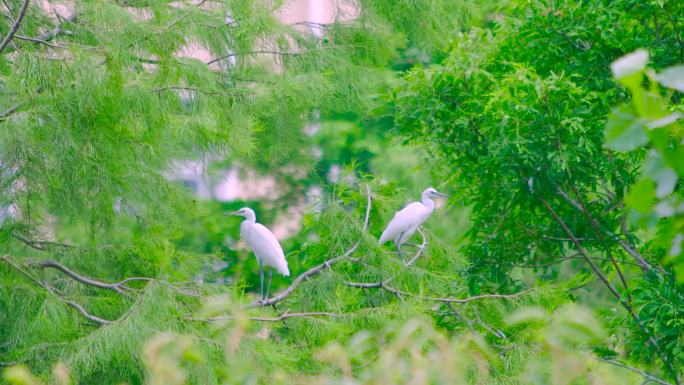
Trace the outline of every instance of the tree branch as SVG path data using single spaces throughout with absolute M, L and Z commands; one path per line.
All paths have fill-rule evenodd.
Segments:
M 245 55 L 264 54 L 271 54 L 283 56 L 296 56 L 302 54 L 299 52 L 287 52 L 283 51 L 261 50 L 256 51 L 240 52 L 232 53 L 222 56 L 218 57 L 206 62 L 207 66 L 223 60 L 233 57 Z
M 334 318 L 343 316 L 341 314 L 326 312 L 310 312 L 292 313 L 286 312 L 281 315 L 277 317 L 270 318 L 266 317 L 247 317 L 246 319 L 253 321 L 271 322 L 275 322 L 283 320 L 289 318 L 301 318 L 324 317 L 330 317 Z M 210 322 L 214 322 L 241 318 L 238 316 L 227 315 L 225 316 L 221 316 L 206 318 L 197 318 L 193 317 L 185 318 L 188 320 Z
M 120 282 L 116 283 L 108 283 L 100 281 L 87 277 L 78 274 L 56 261 L 52 260 L 45 260 L 43 261 L 31 263 L 30 265 L 42 268 L 53 268 L 62 272 L 74 280 L 83 284 L 100 288 L 111 290 L 121 294 L 125 294 L 125 291 L 129 291 L 133 290 Z M 142 277 L 133 277 L 121 282 L 127 282 L 135 279 L 139 279 Z
M 7 255 L 2 255 L 0 259 L 3 260 L 16 270 L 25 276 L 64 303 L 75 309 L 84 317 L 101 325 L 111 324 L 113 321 L 104 319 L 96 316 L 87 311 L 83 306 L 72 300 L 69 300 L 61 296 L 55 288 L 45 282 L 39 280 L 24 270 L 15 262 L 10 259 Z
M 264 301 L 256 301 L 245 307 L 247 308 L 253 308 L 273 305 L 279 303 L 290 295 L 302 282 L 308 278 L 316 275 L 329 268 L 334 264 L 348 257 L 359 247 L 361 240 L 359 239 L 344 253 L 337 257 L 327 260 L 321 264 L 300 274 L 292 283 L 289 287 L 277 295 Z M 369 186 L 366 184 L 367 204 L 364 223 L 362 230 L 364 232 L 367 230 L 369 219 L 371 204 L 371 195 Z
M 367 289 L 376 288 L 385 290 L 400 297 L 403 296 L 408 296 L 430 301 L 440 302 L 449 304 L 450 303 L 466 303 L 483 299 L 510 299 L 518 297 L 529 290 L 522 291 L 514 294 L 485 294 L 464 298 L 442 297 L 428 297 L 415 294 L 400 290 L 388 285 L 387 281 L 382 282 L 374 282 L 370 283 L 360 282 L 344 282 L 345 285 L 358 288 Z
M 0 54 L 10 42 L 19 28 L 21 22 L 25 15 L 27 11 L 28 5 L 30 0 L 24 0 L 24 1 L 17 17 L 11 27 L 8 33 L 5 37 L 0 43 Z
M 584 258 L 596 275 L 616 298 L 620 304 L 624 307 L 637 324 L 639 328 L 648 338 L 649 342 L 655 349 L 660 359 L 668 368 L 675 377 L 677 385 L 680 385 L 676 370 L 662 350 L 653 336 L 648 331 L 643 324 L 640 318 L 630 304 L 626 302 L 620 294 L 610 282 L 600 269 L 592 260 L 588 253 L 577 239 L 571 230 L 544 198 L 538 196 L 538 198 L 553 218 L 561 227 L 571 239 L 577 250 Z
M 577 199 L 580 211 L 584 214 L 591 225 L 594 232 L 599 239 L 604 248 L 607 255 L 616 270 L 621 281 L 627 293 L 628 299 L 631 303 L 632 299 L 626 279 L 620 267 L 612 254 L 611 247 L 606 241 L 602 233 L 601 225 L 598 222 L 591 214 L 584 204 L 578 191 L 572 184 L 571 186 L 573 191 Z M 559 186 L 557 189 L 567 195 Z
M 662 385 L 673 385 L 672 383 L 668 382 L 639 369 L 617 361 L 600 358 L 597 358 L 598 361 L 610 364 L 619 367 L 623 368 L 638 374 L 645 378 L 646 380 L 658 383 Z
M 581 202 L 573 200 L 565 191 L 558 187 L 557 191 L 565 200 L 579 211 L 587 216 L 596 233 L 600 239 L 604 239 L 599 233 L 598 229 L 603 227 L 597 223 Z M 653 269 L 653 267 L 637 252 L 622 239 L 618 238 L 617 241 L 620 246 L 629 254 L 634 257 L 641 268 L 645 271 Z

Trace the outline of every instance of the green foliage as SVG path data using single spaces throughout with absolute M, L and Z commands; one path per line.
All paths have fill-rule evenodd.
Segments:
M 0 364 L 7 384 L 348 384 L 630 384 L 645 380 L 681 384 L 684 298 L 681 283 L 681 178 L 684 169 L 679 125 L 684 55 L 681 34 L 682 5 L 675 1 L 513 1 L 469 3 L 439 0 L 361 0 L 358 8 L 340 9 L 333 24 L 282 24 L 276 16 L 285 2 L 240 0 L 188 2 L 149 1 L 82 1 L 59 3 L 72 12 L 55 18 L 44 3 L 31 2 L 17 37 L 0 54 Z M 285 295 L 274 307 L 256 304 L 257 264 L 252 254 L 238 246 L 239 221 L 223 214 L 246 204 L 256 209 L 260 223 L 271 225 L 292 208 L 305 208 L 301 231 L 283 241 L 292 277 L 274 277 L 272 291 Z M 273 176 L 281 193 L 278 201 L 219 202 L 199 200 L 169 176 L 176 161 L 191 159 L 208 163 L 208 180 L 235 165 Z M 454 194 L 447 207 L 439 207 L 422 229 L 426 248 L 405 247 L 410 263 L 376 240 L 393 214 L 430 184 Z M 6 0 L 0 6 L 0 36 L 5 37 L 24 0 Z M 302 197 L 311 186 L 323 192 L 309 207 Z M 306 123 L 321 123 L 312 137 L 302 129 Z M 327 180 L 337 166 L 343 170 L 334 184 Z M 647 47 L 615 62 L 616 57 Z
M 683 11 L 679 2 L 567 2 L 556 5 L 534 1 L 523 5 L 513 1 L 502 8 L 501 15 L 483 28 L 472 28 L 457 35 L 446 58 L 436 66 L 412 69 L 391 96 L 397 132 L 430 151 L 429 159 L 439 159 L 438 172 L 463 204 L 471 206 L 472 227 L 461 249 L 469 260 L 468 278 L 471 293 L 512 290 L 539 280 L 555 280 L 585 271 L 595 276 L 603 290 L 588 296 L 613 312 L 601 310 L 616 334 L 628 329 L 627 341 L 640 341 L 627 351 L 633 358 L 652 363 L 656 356 L 672 380 L 680 381 L 682 363 L 680 349 L 672 349 L 673 341 L 681 343 L 677 309 L 658 317 L 638 299 L 644 292 L 674 291 L 660 303 L 669 309 L 682 308 L 682 286 L 664 284 L 671 269 L 662 262 L 663 247 L 669 248 L 678 231 L 674 206 L 655 205 L 678 194 L 676 166 L 680 160 L 677 115 L 664 101 L 680 99 L 658 89 L 658 77 L 676 87 L 678 70 L 665 68 L 684 59 L 672 53 L 681 52 L 679 16 Z M 642 235 L 634 223 L 653 224 L 656 208 L 668 209 L 667 229 L 651 242 L 652 231 Z M 608 74 L 615 58 L 644 46 L 649 48 L 612 65 L 632 94 L 632 102 L 613 107 L 627 99 Z M 649 52 L 655 69 L 644 82 L 644 71 Z M 542 273 L 531 277 L 516 272 L 529 266 Z M 630 223 L 623 201 L 640 214 Z M 640 177 L 645 156 L 644 170 L 654 176 L 649 180 Z M 661 154 L 638 150 L 649 144 Z M 658 279 L 646 279 L 644 274 L 654 274 Z M 618 339 L 615 348 L 627 343 Z

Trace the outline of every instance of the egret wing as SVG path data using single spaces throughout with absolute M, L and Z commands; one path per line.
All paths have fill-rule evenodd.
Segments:
M 413 202 L 401 210 L 396 213 L 394 217 L 387 226 L 380 238 L 379 243 L 380 245 L 390 240 L 393 240 L 402 233 L 410 229 L 420 223 L 421 214 L 424 206 L 418 202 Z
M 256 223 L 250 226 L 245 240 L 250 246 L 254 252 L 264 265 L 274 267 L 280 273 L 286 276 L 290 276 L 287 262 L 284 255 L 283 249 L 274 235 L 268 228 L 258 223 Z

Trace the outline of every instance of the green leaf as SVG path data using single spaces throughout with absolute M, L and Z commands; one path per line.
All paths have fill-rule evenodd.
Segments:
M 606 147 L 616 151 L 625 152 L 634 150 L 648 143 L 649 139 L 645 131 L 645 122 L 634 114 L 633 108 L 628 105 L 622 105 L 613 109 L 608 119 L 605 132 L 606 140 Z
M 658 198 L 662 198 L 672 193 L 676 185 L 678 178 L 677 174 L 672 168 L 668 166 L 660 153 L 651 149 L 644 163 L 643 171 L 643 175 L 653 180 L 657 184 L 656 195 Z
M 678 66 L 670 67 L 666 69 L 656 76 L 657 80 L 664 86 L 668 88 L 674 89 L 680 92 L 684 92 L 684 65 L 680 65 Z
M 644 178 L 634 185 L 632 187 L 624 200 L 630 208 L 641 214 L 648 214 L 653 207 L 656 195 L 656 190 L 654 181 L 649 178 Z
M 679 177 L 684 177 L 684 147 L 680 146 L 672 150 L 670 149 L 666 150 L 664 156 L 666 161 L 676 172 Z

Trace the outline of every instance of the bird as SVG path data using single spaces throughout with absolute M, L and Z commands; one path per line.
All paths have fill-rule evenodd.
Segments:
M 228 213 L 227 215 L 241 216 L 245 218 L 240 227 L 240 233 L 241 237 L 252 250 L 256 257 L 259 264 L 261 284 L 261 301 L 264 302 L 268 299 L 272 275 L 272 269 L 268 270 L 268 281 L 266 293 L 264 296 L 264 266 L 275 268 L 278 272 L 284 276 L 289 276 L 290 274 L 287 261 L 282 248 L 272 231 L 265 226 L 256 222 L 256 216 L 254 211 L 248 207 L 244 207 L 236 211 Z
M 434 209 L 434 201 L 431 199 L 438 197 L 448 198 L 450 196 L 440 193 L 435 189 L 429 186 L 421 195 L 423 201 L 419 202 L 412 202 L 401 210 L 397 212 L 383 232 L 379 240 L 379 246 L 391 240 L 392 240 L 397 248 L 400 256 L 402 255 L 401 249 L 401 245 L 407 242 L 419 227 L 432 213 Z

